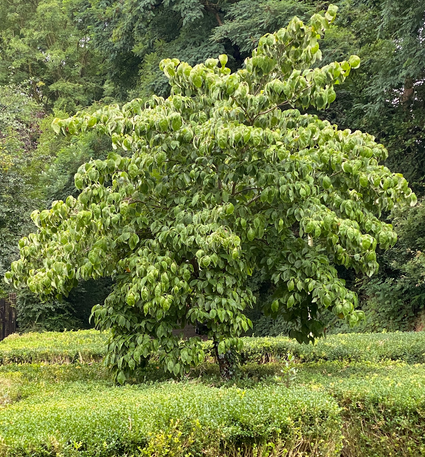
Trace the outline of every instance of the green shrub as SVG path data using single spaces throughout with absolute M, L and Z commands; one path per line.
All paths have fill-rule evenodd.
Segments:
M 425 364 L 410 365 L 404 362 L 387 361 L 383 362 L 369 362 L 323 361 L 302 364 L 296 381 L 313 390 L 323 391 L 335 398 L 341 408 L 341 414 L 343 421 L 344 447 L 343 453 L 344 457 L 372 456 L 376 457 L 397 456 L 406 456 L 415 457 L 425 455 Z
M 44 362 L 55 363 L 86 362 L 101 359 L 105 352 L 107 339 L 108 335 L 94 330 L 85 330 L 87 331 L 63 332 L 26 333 L 21 335 L 13 334 L 0 342 L 0 364 L 15 363 L 23 363 Z
M 338 360 L 361 361 L 402 360 L 411 363 L 425 363 L 425 332 L 416 332 L 402 333 L 360 334 L 347 334 L 333 335 L 317 340 L 315 344 L 300 344 L 293 340 L 286 337 L 268 338 L 244 338 L 243 360 L 265 362 L 277 358 L 284 358 L 288 352 L 293 353 L 298 360 L 303 361 Z
M 409 333 L 331 336 L 312 345 L 301 345 L 286 338 L 245 338 L 245 363 L 236 379 L 225 383 L 219 378 L 217 366 L 210 363 L 192 373 L 197 380 L 152 382 L 163 378 L 164 374 L 153 359 L 141 374 L 144 384 L 115 387 L 108 370 L 100 363 L 80 363 L 78 356 L 73 364 L 44 363 L 56 359 L 63 362 L 79 348 L 87 360 L 94 360 L 93 355 L 102 353 L 107 335 L 92 331 L 36 334 L 10 337 L 0 344 L 11 353 L 20 354 L 27 348 L 29 359 L 40 359 L 37 363 L 0 365 L 0 457 L 70 457 L 149 456 L 158 457 L 235 456 L 339 456 L 350 457 L 425 456 L 425 365 L 423 359 L 425 333 Z M 297 369 L 289 382 L 284 370 Z M 295 360 L 287 362 L 288 350 L 294 354 Z
M 342 441 L 339 407 L 331 397 L 322 393 L 313 392 L 301 387 L 289 389 L 283 386 L 269 386 L 245 390 L 237 388 L 218 389 L 190 383 L 163 383 L 151 385 L 100 388 L 98 383 L 85 382 L 64 384 L 41 391 L 25 400 L 9 406 L 0 416 L 0 436 L 4 437 L 0 450 L 0 456 L 79 456 L 153 455 L 146 452 L 155 448 L 158 456 L 211 455 L 228 455 L 243 447 L 263 446 L 270 442 L 283 444 L 296 455 L 327 456 L 339 455 Z
M 33 389 L 37 390 L 42 383 L 41 389 L 46 384 L 53 384 L 75 382 L 100 382 L 110 386 L 114 385 L 110 371 L 101 363 L 85 363 L 81 364 L 78 362 L 73 364 L 48 364 L 44 363 L 22 364 L 11 364 L 0 366 L 0 380 L 13 378 L 13 385 L 19 381 L 21 387 L 20 392 L 22 397 L 22 392 L 25 391 L 25 395 L 32 393 Z
M 241 356 L 243 361 L 249 361 L 263 363 L 276 359 L 285 359 L 288 353 L 292 353 L 298 361 L 307 362 L 325 360 L 368 361 L 393 360 L 401 360 L 410 363 L 425 363 L 425 332 L 362 334 L 350 334 L 330 335 L 324 338 L 317 340 L 315 344 L 299 344 L 294 340 L 286 337 L 266 338 L 247 337 L 243 339 L 244 345 Z M 14 334 L 0 342 L 0 364 L 44 362 L 53 363 L 81 362 L 99 360 L 104 356 L 109 335 L 95 330 L 87 330 L 72 332 L 62 332 L 28 333 L 21 335 Z M 206 349 L 210 348 L 210 342 L 205 342 Z
M 27 289 L 23 289 L 17 295 L 16 309 L 17 311 L 17 325 L 21 331 L 63 331 L 64 329 L 73 330 L 83 327 L 82 321 L 76 317 L 72 305 L 64 299 L 53 299 L 43 302 L 34 294 Z
M 8 373 L 0 376 L 0 409 L 5 406 L 15 402 L 21 398 L 22 377 L 21 373 L 17 372 L 18 373 Z
M 345 426 L 344 439 L 345 456 L 368 456 L 385 457 L 391 455 L 416 457 L 425 455 L 425 367 L 421 366 L 415 370 L 410 367 L 401 367 L 390 370 L 387 374 L 382 373 L 334 383 L 332 390 L 334 396 L 343 408 L 342 413 Z

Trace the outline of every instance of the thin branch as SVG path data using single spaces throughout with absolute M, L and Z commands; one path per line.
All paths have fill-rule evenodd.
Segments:
M 233 183 L 231 195 L 235 195 L 235 191 L 237 183 L 236 182 L 235 180 Z
M 132 204 L 139 203 L 143 204 L 148 208 L 150 208 L 152 206 L 159 209 L 171 209 L 168 207 L 159 205 L 155 205 L 151 204 L 149 206 L 146 202 L 139 200 L 131 200 L 133 201 L 129 201 L 128 204 Z M 157 200 L 156 200 L 157 202 L 159 201 Z
M 267 110 L 259 113 L 253 118 L 252 123 L 254 123 L 256 119 L 260 116 L 264 115 L 276 109 L 277 108 L 283 107 L 285 105 L 291 105 L 293 100 L 294 99 L 290 100 L 287 100 L 279 104 L 274 106 Z M 297 98 L 305 91 L 308 89 L 310 89 L 314 86 L 311 85 L 309 85 L 306 87 L 299 93 Z
M 246 117 L 250 123 L 253 123 L 253 120 L 252 120 L 244 106 L 242 105 L 232 96 L 233 97 L 231 97 L 238 107 L 240 107 L 244 112 Z
M 256 190 L 260 191 L 263 189 L 256 187 L 248 187 L 250 188 L 246 188 L 238 192 L 234 193 L 231 194 L 234 195 L 234 196 L 250 190 Z
M 247 205 L 249 205 L 259 199 L 261 195 L 259 194 L 257 195 L 248 202 Z
M 264 115 L 270 112 L 276 110 L 274 109 L 280 108 L 280 107 L 285 105 L 286 104 L 290 104 L 289 100 L 284 102 L 278 105 L 276 105 L 267 110 L 263 112 L 258 113 L 253 119 L 252 122 L 254 125 L 255 120 L 260 116 Z

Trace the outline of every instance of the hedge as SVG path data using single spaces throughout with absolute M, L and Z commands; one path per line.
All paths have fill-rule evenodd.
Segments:
M 293 340 L 286 337 L 254 338 L 244 338 L 243 359 L 251 361 L 266 362 L 270 360 L 286 357 L 287 353 L 292 353 L 300 362 L 327 361 L 369 361 L 374 362 L 386 360 L 400 360 L 409 363 L 425 363 L 425 332 L 397 332 L 393 333 L 365 334 L 347 334 L 331 335 L 317 340 L 315 344 L 300 344 Z
M 101 457 L 138 455 L 173 456 L 190 456 L 247 455 L 255 450 L 278 448 L 281 456 L 290 451 L 291 455 L 336 456 L 340 453 L 342 442 L 340 409 L 335 400 L 322 392 L 315 392 L 302 387 L 288 389 L 283 386 L 266 386 L 245 390 L 236 387 L 219 389 L 192 383 L 159 383 L 148 386 L 100 387 L 98 383 L 85 382 L 62 384 L 9 406 L 3 410 L 0 419 L 0 457 L 91 456 Z
M 234 381 L 223 383 L 216 375 L 216 367 L 210 363 L 192 373 L 197 379 L 186 378 L 180 382 L 158 382 L 164 377 L 152 361 L 144 372 L 145 384 L 115 387 L 108 370 L 99 363 L 83 363 L 78 359 L 72 364 L 56 364 L 41 362 L 34 364 L 7 364 L 0 367 L 0 457 L 45 457 L 62 455 L 66 457 L 153 456 L 161 457 L 230 456 L 339 456 L 350 457 L 365 456 L 384 457 L 393 455 L 409 457 L 425 456 L 425 364 L 413 362 L 422 358 L 424 334 L 341 335 L 322 340 L 313 346 L 300 345 L 284 338 L 246 339 L 245 356 L 248 360 Z M 28 335 L 5 340 L 0 345 L 10 351 L 25 351 L 23 343 L 27 337 L 33 353 L 48 354 L 46 341 L 50 339 L 55 343 L 55 358 L 64 362 L 59 349 L 65 351 L 72 347 L 101 347 L 104 336 L 89 331 L 64 334 Z M 296 354 L 296 362 L 289 365 L 298 371 L 287 389 L 285 375 L 287 351 Z M 92 360 L 93 353 L 87 348 L 87 360 Z M 273 361 L 266 364 L 256 363 L 267 359 Z
M 329 360 L 365 361 L 400 360 L 410 363 L 425 363 L 425 332 L 363 334 L 347 334 L 333 335 L 317 340 L 315 344 L 300 344 L 293 340 L 286 337 L 266 338 L 257 338 L 251 337 L 243 338 L 244 346 L 242 353 L 242 361 L 248 361 L 265 362 L 286 357 L 288 352 L 292 353 L 298 360 L 303 362 Z M 0 342 L 0 364 L 46 362 L 54 363 L 75 362 L 83 362 L 99 360 L 104 356 L 108 334 L 92 330 L 84 331 L 57 333 L 59 332 L 29 333 L 20 335 L 13 335 Z
M 329 383 L 326 390 L 337 400 L 342 409 L 342 416 L 344 423 L 344 456 L 374 456 L 378 457 L 397 456 L 407 456 L 414 457 L 425 456 L 425 365 L 420 365 L 390 365 L 372 370 L 359 372 L 357 376 L 346 378 L 338 378 Z
M 102 359 L 105 353 L 108 334 L 93 330 L 79 330 L 81 331 L 57 332 L 52 332 L 13 334 L 0 342 L 0 365 L 11 363 L 35 363 L 39 362 L 58 363 L 90 362 Z

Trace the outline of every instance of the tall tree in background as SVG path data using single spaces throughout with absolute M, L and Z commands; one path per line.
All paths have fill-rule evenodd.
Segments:
M 335 108 L 335 118 L 340 125 L 365 129 L 374 135 L 389 148 L 388 164 L 404 173 L 420 196 L 424 193 L 425 161 L 424 135 L 425 117 L 425 32 L 424 28 L 425 8 L 422 1 L 385 0 L 377 1 L 344 1 L 341 6 L 338 24 L 340 30 L 345 30 L 345 43 L 362 58 L 362 65 L 348 86 L 342 89 L 342 98 Z
M 26 84 L 31 97 L 37 102 L 44 104 L 49 110 L 54 107 L 67 110 L 72 113 L 79 107 L 86 107 L 103 96 L 103 83 L 105 79 L 103 75 L 102 59 L 93 51 L 87 31 L 78 30 L 69 17 L 67 2 L 62 0 L 36 0 L 32 1 L 18 0 L 11 2 L 5 1 L 0 3 L 0 84 Z
M 342 125 L 351 125 L 369 131 L 388 147 L 389 156 L 386 162 L 391 168 L 400 171 L 408 178 L 419 197 L 423 197 L 425 193 L 425 34 L 424 26 L 425 6 L 422 1 L 383 0 L 348 2 L 341 9 L 341 24 L 350 29 L 363 64 L 340 99 L 339 106 L 335 113 Z M 421 203 L 417 208 L 398 210 L 392 215 L 399 237 L 399 242 L 393 248 L 379 256 L 381 269 L 378 277 L 370 281 L 363 281 L 363 289 L 365 308 L 376 315 L 364 329 L 369 331 L 383 328 L 413 330 L 425 309 L 425 275 L 423 253 L 425 245 L 422 229 L 425 223 L 425 213 Z
M 39 132 L 39 119 L 42 115 L 42 108 L 30 97 L 24 93 L 19 88 L 6 86 L 0 87 L 0 275 L 4 273 L 9 267 L 11 262 L 18 252 L 16 244 L 19 239 L 29 228 L 29 215 L 37 207 L 40 202 L 39 196 L 34 191 L 34 184 L 35 176 L 42 168 L 40 163 L 32 162 Z

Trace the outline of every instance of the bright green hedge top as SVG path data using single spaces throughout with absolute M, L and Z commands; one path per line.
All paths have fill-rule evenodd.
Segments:
M 301 361 L 339 360 L 352 361 L 364 361 L 399 360 L 411 363 L 425 363 L 425 332 L 395 333 L 363 334 L 348 334 L 332 335 L 319 340 L 314 344 L 299 344 L 295 340 L 285 337 L 261 338 L 247 337 L 243 339 L 244 345 L 242 356 L 243 360 L 266 361 L 272 358 L 285 358 L 288 352 L 292 353 Z M 57 332 L 31 333 L 10 336 L 0 343 L 0 364 L 13 363 L 49 362 L 53 363 L 98 360 L 105 355 L 109 333 L 92 330 L 61 333 Z M 203 343 L 208 347 L 209 343 Z

